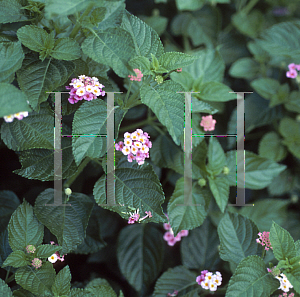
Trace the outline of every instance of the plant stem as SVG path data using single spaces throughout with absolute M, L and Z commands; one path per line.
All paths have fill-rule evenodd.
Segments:
M 242 9 L 242 13 L 243 12 L 247 15 L 251 10 L 258 2 L 260 0 L 252 0 Z
M 138 127 L 142 127 L 143 126 L 151 123 L 158 118 L 155 115 L 154 117 L 147 119 L 137 123 L 131 124 L 133 125 L 129 125 L 120 129 L 119 132 L 120 133 L 124 132 L 129 131 Z
M 88 157 L 86 157 L 83 162 L 82 162 L 78 168 L 77 172 L 66 181 L 65 180 L 64 187 L 65 188 L 66 188 L 70 187 L 73 182 L 75 181 L 78 176 L 83 170 L 90 161 L 91 159 Z
M 266 252 L 265 248 L 264 250 L 263 248 L 262 255 L 262 259 L 264 259 Z
M 190 45 L 189 38 L 187 36 L 183 35 L 183 40 L 184 48 L 185 52 L 187 52 L 191 51 L 191 47 Z
M 131 80 L 131 82 L 128 89 L 126 96 L 124 100 L 124 104 L 126 105 L 128 98 L 130 94 L 131 88 L 133 82 Z
M 94 2 L 90 3 L 79 19 L 77 21 L 69 37 L 72 38 L 74 38 L 77 34 L 80 29 L 81 26 L 80 21 L 84 16 L 88 15 L 93 8 L 94 7 L 94 3 L 92 3 Z
M 153 128 L 157 130 L 160 134 L 165 135 L 166 133 L 158 127 L 155 125 L 153 125 Z M 156 124 L 155 122 L 154 124 Z
M 5 283 L 8 283 L 14 280 L 15 276 L 15 274 L 11 275 L 6 281 L 5 279 Z
M 10 271 L 11 267 L 9 267 L 7 271 L 6 278 L 5 279 L 5 283 L 7 281 Z

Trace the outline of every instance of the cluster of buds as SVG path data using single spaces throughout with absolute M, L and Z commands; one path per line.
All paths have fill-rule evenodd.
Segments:
M 145 219 L 149 217 L 150 219 L 152 216 L 151 211 L 145 211 L 146 215 L 147 216 L 145 216 L 141 218 L 140 219 L 139 208 L 133 213 L 129 212 L 130 216 L 128 220 L 128 224 L 134 224 L 136 222 L 140 222 Z
M 133 69 L 137 76 L 129 75 L 127 76 L 130 77 L 130 80 L 135 81 L 141 81 L 141 79 L 143 76 L 143 75 L 139 69 Z
M 291 78 L 296 78 L 298 74 L 297 71 L 297 70 L 300 71 L 300 64 L 291 63 L 288 65 L 289 71 L 286 72 L 286 77 Z
M 280 276 L 276 276 L 274 277 L 280 281 L 280 287 L 277 289 L 280 289 L 285 292 L 289 292 L 289 289 L 294 287 L 292 285 L 289 281 L 286 276 L 282 273 L 281 272 Z
M 202 116 L 202 119 L 200 123 L 200 126 L 204 127 L 204 131 L 213 131 L 215 128 L 216 120 L 212 118 L 212 115 L 207 115 L 209 116 Z
M 13 122 L 14 118 L 17 118 L 18 120 L 22 120 L 23 118 L 28 116 L 28 112 L 26 111 L 22 112 L 20 112 L 13 114 L 9 114 L 11 115 L 5 116 L 3 117 L 6 123 L 7 122 Z
M 97 98 L 99 95 L 103 96 L 105 95 L 105 91 L 103 91 L 104 85 L 100 84 L 97 77 L 88 77 L 84 75 L 80 75 L 79 79 L 73 78 L 71 81 L 70 86 L 66 86 L 66 89 L 70 90 L 69 94 L 70 94 L 68 101 L 72 104 L 76 103 L 81 100 L 85 100 L 90 101 Z
M 270 232 L 268 232 L 264 231 L 263 233 L 259 232 L 258 234 L 259 238 L 255 239 L 257 240 L 255 241 L 263 246 L 265 246 L 265 250 L 269 251 L 269 248 L 273 249 L 273 247 L 271 245 L 269 237 Z
M 188 236 L 189 232 L 188 230 L 181 230 L 174 238 L 174 233 L 171 227 L 170 222 L 166 223 L 164 223 L 163 226 L 166 231 L 163 237 L 166 242 L 167 240 L 167 244 L 170 246 L 174 246 L 176 242 L 182 241 L 181 240 L 182 237 Z M 169 215 L 165 214 L 168 219 L 169 222 L 169 220 L 168 216 Z
M 49 258 L 48 256 L 48 261 L 52 263 L 54 263 L 58 260 L 62 261 L 60 262 L 64 261 L 64 254 L 61 258 L 59 252 L 56 252 L 56 253 L 52 255 Z M 54 243 L 56 242 L 53 241 L 50 241 L 51 246 L 52 245 L 59 245 Z
M 277 297 L 293 297 L 296 295 L 294 293 L 290 293 L 288 296 L 286 292 L 284 293 L 282 294 L 284 295 L 280 295 Z
M 213 273 L 207 270 L 203 270 L 202 272 L 201 270 L 201 275 L 197 276 L 196 281 L 202 288 L 208 290 L 212 291 L 216 291 L 218 286 L 220 286 L 222 282 L 222 277 L 221 273 L 217 271 L 214 275 Z
M 152 146 L 152 142 L 148 139 L 151 137 L 147 133 L 140 129 L 137 129 L 136 131 L 132 133 L 126 132 L 124 135 L 124 142 L 121 141 L 115 145 L 116 150 L 121 151 L 125 155 L 127 155 L 127 158 L 130 163 L 134 160 L 138 161 L 138 165 L 140 165 L 144 164 L 144 162 L 145 158 L 149 158 L 149 150 Z
M 177 295 L 179 291 L 178 290 L 174 290 L 174 292 L 172 293 L 168 293 L 167 296 L 177 296 Z
M 38 258 L 34 258 L 32 261 L 32 266 L 36 268 L 37 269 L 41 267 L 42 265 L 42 260 L 41 260 Z
M 27 253 L 34 253 L 36 250 L 35 246 L 33 245 L 28 245 L 26 248 Z

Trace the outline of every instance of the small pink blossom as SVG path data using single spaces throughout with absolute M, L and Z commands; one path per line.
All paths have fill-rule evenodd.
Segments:
M 174 290 L 174 292 L 172 293 L 168 293 L 167 296 L 177 296 L 178 292 L 178 290 Z
M 255 241 L 263 246 L 265 246 L 265 250 L 269 250 L 269 248 L 273 249 L 273 247 L 271 245 L 269 237 L 270 232 L 268 232 L 264 231 L 263 233 L 259 232 L 258 234 L 259 238 L 255 239 L 257 240 Z
M 286 72 L 286 77 L 291 78 L 296 78 L 298 74 L 296 70 L 291 70 Z
M 182 72 L 182 68 L 179 68 L 175 71 L 179 72 Z
M 171 227 L 170 223 L 164 223 L 163 226 L 165 230 L 167 230 L 171 229 Z
M 181 236 L 182 237 L 188 236 L 189 232 L 188 230 L 182 230 L 179 232 Z
M 37 269 L 42 266 L 42 260 L 38 259 L 39 258 L 34 258 L 32 261 L 32 266 L 36 268 Z
M 212 118 L 212 115 L 207 115 L 209 116 L 202 116 L 202 120 L 201 121 L 200 126 L 204 127 L 204 131 L 213 131 L 215 128 L 216 120 Z
M 129 75 L 127 76 L 130 77 L 130 80 L 135 81 L 141 81 L 141 79 L 143 76 L 143 75 L 139 69 L 133 69 L 137 76 Z

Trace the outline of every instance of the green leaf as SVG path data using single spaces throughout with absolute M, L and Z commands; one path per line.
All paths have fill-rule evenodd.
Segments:
M 22 49 L 21 42 L 1 42 L 0 45 L 0 82 L 3 82 L 10 83 L 9 78 L 12 75 L 19 69 L 21 68 L 23 60 L 25 56 Z
M 201 188 L 196 184 L 198 183 L 193 183 L 192 188 L 188 190 L 192 193 L 192 201 L 186 201 L 189 197 L 185 199 L 184 182 L 184 177 L 182 177 L 177 180 L 174 191 L 172 195 L 168 204 L 168 214 L 171 226 L 175 236 L 182 230 L 191 230 L 201 225 L 204 221 L 207 215 L 207 209 L 211 196 L 210 192 L 207 189 Z
M 22 43 L 24 45 L 33 51 L 40 52 L 46 48 L 46 43 L 49 35 L 45 30 L 34 25 L 26 25 L 17 30 L 17 34 L 18 38 Z M 48 49 L 50 50 L 54 47 L 52 46 Z M 54 37 L 53 40 L 54 42 Z
M 284 107 L 288 110 L 294 112 L 296 112 L 300 113 L 300 102 L 299 100 L 300 92 L 296 91 L 292 91 L 288 99 L 287 103 L 284 104 Z
M 218 82 L 205 82 L 194 86 L 194 91 L 196 92 L 200 92 L 199 94 L 195 93 L 195 97 L 208 101 L 224 102 L 235 99 L 237 95 L 235 93 L 231 93 L 229 92 L 233 92 L 229 87 L 222 83 Z
M 296 256 L 296 250 L 293 238 L 292 237 L 289 232 L 274 222 L 273 222 L 272 226 L 270 230 L 270 236 L 269 236 L 274 255 L 278 261 L 283 260 L 289 259 Z
M 145 57 L 149 59 L 151 58 L 151 54 L 158 58 L 164 53 L 164 48 L 162 43 L 157 32 L 139 18 L 131 14 L 127 11 L 124 12 L 121 27 L 128 32 L 129 32 L 132 38 L 135 50 L 136 55 Z M 123 43 L 121 43 L 121 44 L 123 48 Z
M 37 217 L 50 231 L 50 232 L 56 236 L 59 245 L 62 246 L 61 254 L 66 254 L 76 249 L 78 245 L 82 243 L 86 233 L 86 229 L 93 206 L 92 200 L 86 195 L 79 193 L 71 193 L 68 203 L 72 205 L 63 207 L 58 205 L 49 206 L 45 206 L 45 204 L 54 204 L 54 189 L 47 189 L 39 194 L 35 202 L 34 210 Z M 66 195 L 62 194 L 63 198 Z
M 176 92 L 183 91 L 178 85 L 171 81 L 167 81 L 160 85 L 156 88 L 146 85 L 142 85 L 140 92 L 141 96 L 141 102 L 149 106 L 158 118 L 161 123 L 167 127 L 168 131 L 176 144 L 179 145 L 180 141 L 180 137 L 183 132 L 184 126 L 184 99 L 182 94 Z
M 15 120 L 11 123 L 4 123 L 1 127 L 1 137 L 3 141 L 9 149 L 16 151 L 22 151 L 30 149 L 42 148 L 47 149 L 54 149 L 54 136 L 53 132 L 54 118 L 53 114 L 49 112 L 41 114 L 35 112 L 30 114 L 26 117 L 21 120 Z
M 295 157 L 300 158 L 300 124 L 291 118 L 286 117 L 280 120 L 279 129 L 280 134 L 284 137 L 284 138 L 285 139 L 281 142 L 286 145 L 288 149 Z
M 192 98 L 192 113 L 205 113 L 214 114 L 218 112 L 218 110 L 206 102 L 200 100 L 196 98 Z M 192 119 L 194 116 L 195 115 L 192 115 Z M 192 133 L 195 134 L 200 134 L 198 133 Z M 196 125 L 198 126 L 199 125 L 200 127 L 200 124 Z M 192 127 L 193 129 L 195 128 L 193 127 Z M 199 118 L 200 120 L 200 115 Z
M 119 235 L 118 240 L 117 256 L 120 269 L 122 273 L 133 287 L 140 292 L 144 286 L 148 287 L 157 277 L 162 267 L 164 252 L 164 244 L 161 232 L 157 228 L 152 225 L 146 224 L 135 224 L 137 225 L 128 226 L 122 229 Z
M 26 255 L 23 251 L 19 250 L 17 250 L 13 252 L 7 257 L 2 266 L 2 268 L 4 267 L 11 266 L 16 268 L 24 266 L 30 265 L 30 262 L 26 259 Z
M 208 154 L 208 168 L 212 171 L 214 175 L 217 175 L 221 173 L 224 167 L 226 159 L 224 151 L 218 140 L 212 137 L 209 139 Z
M 0 191 L 0 230 L 5 230 L 7 226 L 10 219 L 11 215 L 14 211 L 20 204 L 20 202 L 18 198 L 14 192 L 4 190 L 6 191 Z
M 38 149 L 29 149 L 31 150 L 24 151 L 20 153 L 19 158 L 22 168 L 12 171 L 15 173 L 29 179 L 36 179 L 44 181 L 54 180 L 54 150 Z M 77 168 L 72 152 L 71 139 L 64 137 L 62 139 L 62 178 L 64 179 L 70 177 L 76 172 Z
M 37 296 L 28 291 L 22 288 L 21 288 L 17 290 L 14 290 L 13 292 L 13 296 L 20 297 L 33 297 Z
M 195 61 L 196 57 L 194 56 L 179 52 L 168 52 L 163 54 L 162 54 L 159 59 L 159 64 L 163 67 L 169 71 L 174 70 L 187 66 L 191 64 Z
M 52 288 L 52 292 L 58 296 L 60 296 L 64 295 L 69 296 L 71 284 L 71 274 L 69 266 L 67 265 L 61 270 L 59 272 L 56 276 L 53 284 L 51 290 Z
M 298 240 L 295 242 L 296 256 L 300 256 L 300 240 Z
M 115 170 L 115 203 L 118 205 L 112 206 L 106 205 L 108 206 L 101 205 L 101 207 L 118 213 L 123 218 L 127 220 L 130 216 L 129 212 L 132 212 L 132 208 L 138 210 L 142 217 L 146 211 L 151 211 L 152 218 L 148 218 L 144 221 L 151 222 L 166 222 L 166 218 L 163 213 L 161 205 L 164 201 L 164 194 L 160 182 L 151 165 L 147 163 L 139 165 L 135 162 L 129 163 L 126 157 L 123 157 L 119 162 Z M 107 204 L 106 183 L 106 175 L 103 175 L 95 184 L 93 193 L 96 203 L 101 204 Z
M 270 99 L 277 93 L 280 86 L 280 84 L 277 80 L 270 78 L 260 78 L 251 82 L 251 85 L 259 95 L 266 99 Z
M 211 223 L 207 218 L 201 226 L 194 229 L 190 231 L 188 236 L 183 238 L 180 245 L 181 257 L 183 265 L 190 269 L 196 269 L 199 271 L 203 270 L 207 267 L 210 267 L 210 270 L 214 270 L 214 269 L 219 261 L 218 253 L 219 253 L 218 249 L 219 241 L 217 231 L 215 227 Z
M 8 285 L 7 285 L 3 279 L 0 279 L 0 296 L 10 297 L 12 296 L 12 292 Z
M 150 62 L 148 58 L 141 56 L 137 56 L 133 58 L 128 62 L 132 69 L 139 69 L 144 74 L 142 75 L 147 75 L 152 73 L 150 69 Z
M 182 11 L 183 10 L 187 10 L 192 11 L 199 10 L 205 4 L 206 0 L 176 0 L 176 5 L 178 10 Z
M 245 151 L 245 187 L 249 189 L 262 189 L 268 186 L 272 182 L 273 178 L 285 169 L 286 169 L 286 165 L 278 164 L 270 160 L 261 157 L 249 151 Z M 237 160 L 237 166 L 240 166 L 241 172 L 243 171 L 244 161 L 242 160 Z M 238 187 L 244 187 L 244 181 L 239 179 L 239 176 L 237 180 Z
M 60 250 L 61 250 L 62 247 L 61 246 L 45 244 L 41 244 L 43 245 L 39 245 L 36 249 L 36 253 L 35 251 L 36 257 L 41 258 L 47 258 L 54 254 L 56 252 Z
M 300 21 L 292 21 L 288 22 L 282 22 L 278 23 L 263 31 L 261 35 L 262 39 L 257 39 L 256 42 L 270 55 L 275 57 L 281 61 L 296 61 L 300 59 Z
M 276 291 L 279 286 L 279 281 L 272 276 L 267 270 L 267 268 L 263 260 L 258 256 L 253 255 L 246 258 L 241 261 L 238 266 L 233 276 L 231 277 L 225 297 L 241 297 L 246 296 L 265 297 L 269 297 L 272 293 Z
M 30 104 L 34 110 L 38 111 L 39 109 L 38 105 L 47 100 L 49 93 L 45 92 L 51 92 L 61 85 L 65 84 L 74 70 L 74 63 L 67 61 L 59 61 L 51 59 L 43 61 L 38 60 L 35 55 L 27 55 L 24 60 L 21 69 L 17 71 L 17 76 L 19 85 L 21 89 L 27 96 Z
M 229 186 L 236 186 L 237 180 L 236 160 L 237 151 L 236 150 L 233 150 L 226 152 L 226 157 L 225 166 L 227 166 L 229 170 L 229 174 L 225 175 L 228 180 L 229 184 Z
M 20 1 L 14 0 L 10 0 L 8 1 L 0 1 L 0 23 L 6 23 L 21 22 L 27 20 L 27 17 L 23 14 L 22 5 Z
M 1 267 L 7 257 L 13 252 L 9 244 L 8 233 L 7 228 L 1 233 L 0 234 L 0 263 Z M 10 269 L 10 271 L 14 272 L 14 268 L 10 267 L 3 268 L 6 270 Z
M 285 169 L 285 170 L 281 172 L 278 176 L 274 178 L 272 182 L 268 187 L 268 191 L 270 195 L 275 196 L 282 195 L 291 191 L 293 191 L 294 187 L 295 187 L 297 182 L 297 178 L 293 173 L 291 169 Z
M 32 206 L 24 199 L 22 204 L 15 210 L 10 219 L 8 226 L 9 244 L 13 251 L 20 250 L 25 250 L 26 246 L 30 244 L 36 246 L 40 245 L 42 243 L 44 234 L 44 226 L 38 221 L 33 212 Z
M 208 175 L 209 185 L 210 189 L 222 213 L 223 211 L 223 214 L 225 210 L 228 202 L 229 194 L 229 190 L 230 188 L 228 179 L 224 176 L 217 176 L 213 178 L 209 176 Z
M 299 282 L 300 276 L 300 268 L 298 265 L 297 269 L 296 269 L 289 273 L 290 272 L 285 272 L 285 274 L 288 279 L 293 286 L 295 291 L 299 294 L 300 294 L 300 280 Z
M 281 143 L 281 139 L 277 133 L 273 131 L 272 131 L 265 134 L 260 141 L 259 145 L 258 150 L 260 156 L 271 160 L 277 162 L 279 162 L 286 158 L 287 152 L 286 148 Z
M 55 44 L 53 50 L 50 55 L 54 58 L 60 60 L 66 60 L 68 61 L 77 59 L 81 57 L 81 49 L 78 43 L 74 40 L 70 38 L 60 38 L 55 41 Z
M 149 17 L 144 17 L 142 18 L 145 23 L 154 29 L 160 37 L 164 32 L 165 32 L 168 24 L 168 18 L 158 15 L 153 15 Z
M 54 281 L 55 277 L 55 270 L 50 262 L 45 262 L 41 267 L 37 269 L 31 266 L 31 267 L 27 266 L 19 268 L 15 274 L 15 279 L 17 283 L 25 289 L 39 296 L 43 297 L 52 296 L 51 287 Z
M 86 296 L 108 297 L 117 297 L 116 293 L 115 292 L 110 286 L 110 285 L 99 285 L 97 286 L 89 287 L 85 289 L 85 291 L 88 295 Z
M 232 64 L 229 70 L 229 74 L 233 77 L 237 78 L 252 79 L 257 76 L 260 70 L 260 67 L 258 63 L 251 58 L 247 57 L 238 60 Z
M 179 84 L 183 87 L 185 91 L 192 91 L 193 82 L 194 80 L 191 74 L 190 73 L 185 71 L 179 72 L 175 71 L 177 72 L 174 72 L 170 73 L 170 77 L 175 83 Z M 194 112 L 194 107 L 193 105 L 193 111 L 191 112 Z
M 92 3 L 96 1 L 88 0 L 66 0 L 62 2 L 63 1 L 57 0 L 50 0 L 46 2 L 45 10 L 45 14 L 46 18 L 50 19 L 56 16 L 65 16 L 77 13 L 84 10 Z
M 129 60 L 131 59 L 134 54 L 134 50 L 133 41 L 131 36 L 128 32 L 123 29 L 119 28 L 109 28 L 102 32 L 96 32 L 92 30 L 93 34 L 87 37 L 81 45 L 83 53 L 90 57 L 95 61 L 102 64 L 107 65 L 112 68 L 115 73 L 119 76 L 123 78 L 127 77 L 128 73 L 127 65 Z
M 220 240 L 220 256 L 222 260 L 230 262 L 237 264 L 241 262 L 244 258 L 251 255 L 255 255 L 261 252 L 261 248 L 256 241 L 257 235 L 259 231 L 256 225 L 249 219 L 239 214 L 235 213 L 225 213 L 218 226 L 218 232 Z
M 31 109 L 28 105 L 26 101 L 27 100 L 27 96 L 21 91 L 11 84 L 7 83 L 0 83 L 1 94 L 0 97 L 0 102 L 1 108 L 0 113 L 0 117 L 8 116 L 9 115 L 24 111 L 31 111 Z
M 197 275 L 183 266 L 177 266 L 173 268 L 170 268 L 162 274 L 162 275 L 156 282 L 153 296 L 158 297 L 165 297 L 168 293 L 172 293 L 176 290 L 183 294 L 196 291 L 199 286 L 196 282 Z M 181 295 L 184 296 L 194 296 L 192 295 Z

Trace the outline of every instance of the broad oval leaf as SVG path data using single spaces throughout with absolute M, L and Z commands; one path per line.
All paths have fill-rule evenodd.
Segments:
M 20 204 L 20 202 L 17 196 L 14 192 L 4 190 L 6 191 L 0 191 L 0 230 L 5 230 L 10 219 L 11 215 Z
M 15 250 L 17 251 L 14 251 L 7 257 L 2 266 L 2 268 L 4 267 L 11 266 L 16 268 L 29 265 L 31 263 L 26 259 L 26 255 L 23 251 L 19 250 Z
M 141 96 L 141 101 L 145 104 L 150 107 L 157 117 L 161 123 L 167 127 L 168 131 L 176 144 L 179 145 L 180 141 L 180 137 L 183 132 L 184 126 L 184 99 L 183 95 L 175 92 L 180 92 L 183 90 L 177 84 L 172 81 L 167 81 L 160 85 L 156 88 L 146 85 L 142 85 L 140 92 Z
M 30 244 L 36 246 L 40 245 L 42 243 L 44 234 L 44 227 L 37 219 L 33 212 L 33 207 L 24 199 L 22 204 L 15 210 L 10 219 L 8 226 L 9 244 L 13 251 L 20 250 L 25 250 L 26 246 Z
M 209 183 L 209 187 L 222 213 L 223 212 L 224 212 L 228 203 L 230 186 L 229 187 L 229 182 L 226 176 L 217 176 L 213 178 L 209 176 L 208 177 Z
M 221 173 L 224 167 L 226 159 L 224 151 L 222 147 L 217 139 L 213 137 L 210 137 L 209 141 L 208 150 L 208 166 L 212 171 L 214 175 L 217 175 Z
M 135 225 L 125 227 L 120 233 L 118 239 L 118 244 L 117 255 L 120 269 L 122 273 L 133 287 L 140 292 L 144 287 L 148 287 L 157 277 L 162 267 L 164 252 L 164 243 L 162 234 L 155 226 L 148 224 L 137 224 Z
M 9 1 L 1 1 L 0 4 L 0 23 L 9 23 L 26 21 L 27 19 L 26 15 L 22 13 L 25 11 L 20 8 L 22 8 L 22 4 L 17 0 L 11 0 Z
M 61 254 L 66 254 L 76 249 L 78 245 L 82 243 L 86 233 L 86 229 L 93 206 L 93 201 L 86 195 L 79 193 L 72 193 L 67 203 L 71 205 L 63 207 L 59 205 L 54 205 L 54 189 L 47 189 L 39 194 L 35 202 L 34 210 L 37 217 L 50 231 L 50 232 L 56 236 L 59 245 L 62 246 Z M 53 206 L 45 206 L 45 204 L 53 204 Z M 61 203 L 66 203 L 64 198 Z M 65 196 L 63 193 L 62 198 Z
M 69 296 L 71 283 L 71 274 L 69 266 L 67 265 L 61 270 L 59 272 L 56 276 L 53 284 L 51 290 L 52 288 L 52 292 L 58 296 L 60 296 L 64 295 Z
M 191 64 L 195 61 L 196 57 L 194 56 L 179 52 L 167 52 L 163 54 L 162 54 L 159 59 L 159 63 L 161 66 L 169 71 L 174 70 L 187 66 Z
M 261 257 L 253 255 L 246 258 L 241 261 L 238 266 L 233 276 L 231 277 L 225 297 L 243 297 L 247 296 L 264 297 L 269 297 L 272 293 L 276 291 L 279 286 L 279 281 L 272 276 L 267 270 L 267 268 L 264 262 Z
M 257 244 L 256 240 L 258 232 L 257 226 L 249 219 L 239 214 L 235 213 L 226 213 L 221 220 L 218 226 L 218 232 L 220 240 L 220 257 L 225 261 L 231 262 L 237 264 L 242 260 L 248 256 L 258 254 L 258 252 L 261 252 L 261 247 Z
M 77 59 L 81 57 L 81 49 L 77 41 L 70 38 L 60 38 L 55 41 L 55 44 L 53 50 L 50 55 L 54 58 L 60 60 L 73 60 Z

